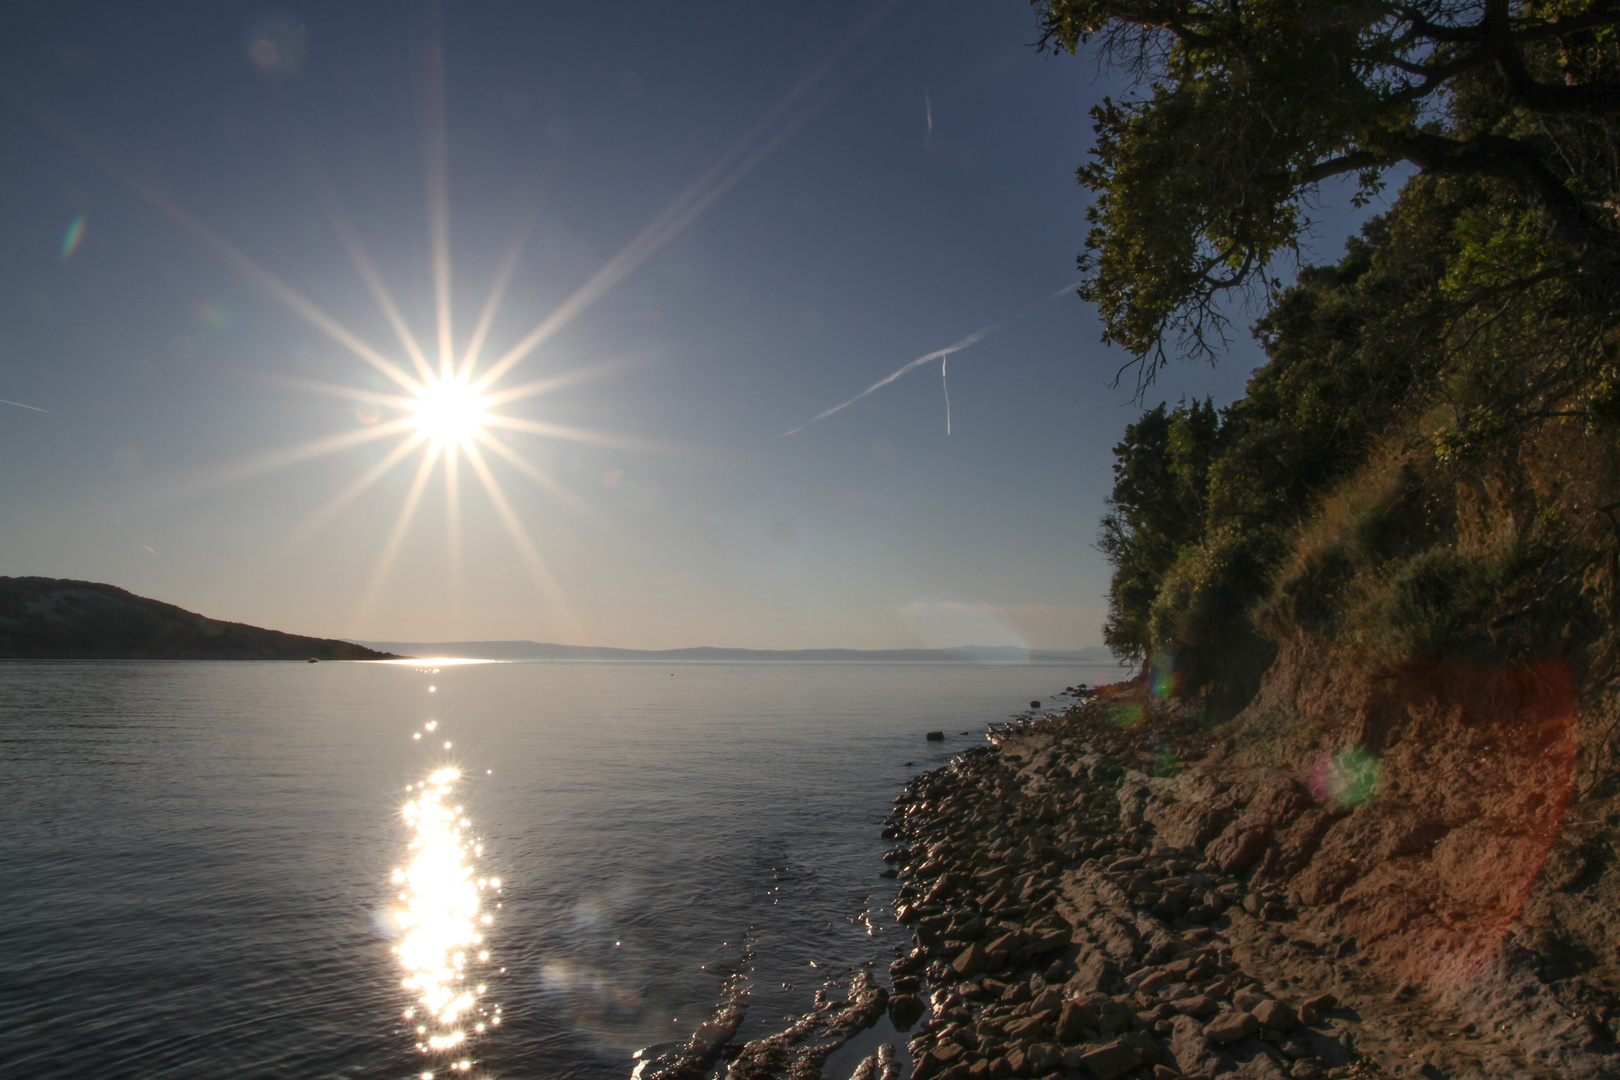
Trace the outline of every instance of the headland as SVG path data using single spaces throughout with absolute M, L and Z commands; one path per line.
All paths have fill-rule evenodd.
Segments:
M 59 660 L 374 660 L 395 658 L 391 654 L 340 640 L 304 636 L 213 619 L 106 584 L 53 578 L 0 576 L 0 659 Z

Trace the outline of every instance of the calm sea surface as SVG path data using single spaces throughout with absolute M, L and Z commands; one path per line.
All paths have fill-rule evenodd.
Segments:
M 522 663 L 454 665 L 151 663 L 0 664 L 0 1076 L 113 1078 L 490 1076 L 623 1079 L 635 1048 L 682 1037 L 711 1010 L 732 971 L 750 988 L 748 1036 L 807 1006 L 816 989 L 897 945 L 879 832 L 891 800 L 910 776 L 981 740 L 986 722 L 1009 719 L 1072 683 L 1117 679 L 1117 668 L 1031 665 Z M 400 948 L 410 957 L 463 955 L 460 1016 L 440 1024 L 405 985 Z M 424 1054 L 416 1043 L 458 1031 L 464 1041 Z M 929 729 L 951 733 L 945 744 L 924 742 Z

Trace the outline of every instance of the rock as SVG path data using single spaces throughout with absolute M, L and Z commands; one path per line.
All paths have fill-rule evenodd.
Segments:
M 924 1003 L 914 994 L 896 994 L 890 998 L 888 1009 L 890 1019 L 896 1029 L 901 1032 L 908 1031 L 925 1012 Z
M 1170 1054 L 1181 1073 L 1190 1076 L 1210 1076 L 1219 1071 L 1223 1063 L 1222 1057 L 1203 1035 L 1200 1023 L 1193 1018 L 1178 1017 L 1171 1021 L 1171 1033 L 1168 1040 Z
M 1023 1017 L 1008 1023 L 1005 1028 L 1006 1033 L 1010 1038 L 1027 1039 L 1033 1039 L 1045 1033 L 1055 1016 L 1051 1013 Z
M 1119 966 L 1100 951 L 1093 950 L 1087 953 L 1084 959 L 1077 962 L 1075 974 L 1070 979 L 1071 988 L 1080 992 L 1107 992 L 1119 984 Z
M 1280 1001 L 1266 1000 L 1253 1007 L 1252 1013 L 1262 1026 L 1282 1032 L 1292 1029 L 1298 1022 L 1297 1014 L 1291 1007 Z
M 943 731 L 931 731 L 926 733 L 926 741 L 944 741 L 944 735 Z
M 1253 988 L 1247 988 L 1233 994 L 1233 1002 L 1239 1009 L 1251 1011 L 1270 999 L 1267 995 Z
M 926 962 L 926 955 L 920 950 L 913 950 L 912 952 L 892 962 L 890 966 L 891 977 L 903 977 L 912 975 L 923 967 Z
M 912 1080 L 928 1080 L 942 1070 L 943 1064 L 934 1051 L 927 1051 L 916 1057 L 913 1064 L 912 1074 Z
M 1107 1038 L 1129 1028 L 1131 1011 L 1123 1002 L 1110 998 L 1103 998 L 1096 1001 L 1093 1006 L 1098 1018 L 1098 1031 Z
M 1260 1026 L 1259 1021 L 1249 1012 L 1239 1011 L 1221 1015 L 1204 1026 L 1203 1035 L 1211 1044 L 1222 1045 L 1234 1042 L 1256 1033 Z
M 1210 844 L 1207 850 L 1209 856 L 1221 872 L 1229 874 L 1247 869 L 1255 864 L 1265 852 L 1269 838 L 1269 831 L 1262 828 L 1240 828 L 1239 823 L 1233 823 L 1224 833 Z
M 994 938 L 983 946 L 988 958 L 997 965 L 1004 963 L 1021 946 L 1024 936 L 1022 932 L 1014 931 Z
M 1288 1074 L 1293 1080 L 1320 1080 L 1324 1075 L 1323 1069 L 1312 1061 L 1300 1060 L 1293 1063 Z
M 1121 1038 L 1112 1042 L 1077 1054 L 1078 1063 L 1099 1080 L 1113 1080 L 1139 1067 L 1143 1062 L 1137 1047 L 1126 1044 Z
M 1337 1006 L 1338 1002 L 1336 997 L 1331 993 L 1324 993 L 1307 999 L 1304 1003 L 1305 1007 L 1312 1008 L 1320 1014 L 1331 1010 Z
M 1140 981 L 1136 988 L 1144 993 L 1152 994 L 1162 987 L 1171 983 L 1175 979 L 1169 971 L 1161 969 L 1152 972 Z
M 1056 1028 L 1056 1039 L 1065 1046 L 1071 1046 L 1083 1040 L 1083 1030 L 1088 1029 L 1096 1030 L 1101 1026 L 1096 1012 L 1080 1002 L 1070 1001 L 1062 1006 Z
M 968 978 L 982 973 L 991 967 L 991 955 L 988 949 L 978 943 L 973 943 L 956 957 L 951 966 L 958 975 Z
M 1220 1008 L 1217 1000 L 1207 995 L 1200 994 L 1173 1002 L 1171 1006 L 1175 1012 L 1181 1015 L 1198 1018 L 1208 1016 L 1216 1012 Z
M 1065 1052 L 1062 1060 L 1065 1068 L 1072 1069 L 1083 1067 L 1100 1080 L 1111 1080 L 1143 1065 L 1153 1064 L 1159 1061 L 1159 1047 L 1150 1035 L 1133 1031 L 1099 1047 L 1074 1049 Z
M 1031 1076 L 1040 1076 L 1054 1071 L 1062 1065 L 1062 1048 L 1054 1043 L 1042 1042 L 1030 1046 L 1026 1056 Z

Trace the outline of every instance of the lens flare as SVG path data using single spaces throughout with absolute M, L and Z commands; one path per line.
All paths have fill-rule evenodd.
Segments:
M 87 214 L 81 212 L 72 221 L 66 231 L 61 246 L 60 257 L 63 262 L 72 259 L 79 249 L 84 239 L 87 222 Z
M 456 379 L 435 379 L 424 384 L 412 406 L 413 419 L 420 432 L 441 446 L 449 444 L 464 445 L 480 433 L 488 419 L 485 399 L 464 382 Z
M 482 893 L 500 891 L 500 880 L 475 876 L 472 864 L 481 850 L 462 806 L 454 803 L 455 786 L 461 775 L 455 767 L 442 767 L 430 774 L 402 810 L 412 835 L 409 866 L 393 871 L 394 884 L 402 886 L 398 919 L 404 937 L 394 951 L 406 973 L 401 986 L 416 995 L 415 1004 L 403 1014 L 415 1032 L 417 1049 L 429 1055 L 463 1051 L 469 1038 L 499 1019 L 499 1005 L 490 1010 L 479 1004 L 487 986 L 476 976 L 475 965 L 488 960 L 483 933 L 493 919 L 481 911 Z

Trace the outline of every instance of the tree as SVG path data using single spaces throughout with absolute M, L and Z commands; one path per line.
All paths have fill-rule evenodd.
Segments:
M 1140 663 L 1146 659 L 1153 645 L 1150 623 L 1151 608 L 1166 574 L 1182 550 L 1198 541 L 1204 530 L 1210 464 L 1220 443 L 1220 418 L 1210 399 L 1181 404 L 1168 413 L 1163 404 L 1145 413 L 1137 423 L 1127 426 L 1123 441 L 1115 447 L 1114 486 L 1102 524 L 1098 546 L 1116 567 L 1110 590 L 1110 614 L 1104 629 L 1105 642 L 1119 655 Z
M 1386 170 L 1403 163 L 1434 174 L 1495 178 L 1536 209 L 1575 273 L 1613 265 L 1619 252 L 1613 182 L 1594 184 L 1581 124 L 1620 115 L 1620 2 L 1597 0 L 1032 0 L 1039 9 L 1043 47 L 1075 50 L 1095 38 L 1108 60 L 1125 67 L 1148 93 L 1123 101 L 1106 100 L 1092 110 L 1098 139 L 1079 182 L 1094 191 L 1080 293 L 1099 307 L 1106 341 L 1121 344 L 1136 357 L 1140 387 L 1177 351 L 1214 358 L 1228 326 L 1218 301 L 1232 290 L 1279 287 L 1266 276 L 1275 256 L 1297 252 L 1309 200 L 1324 180 L 1355 176 L 1358 201 L 1377 193 Z

